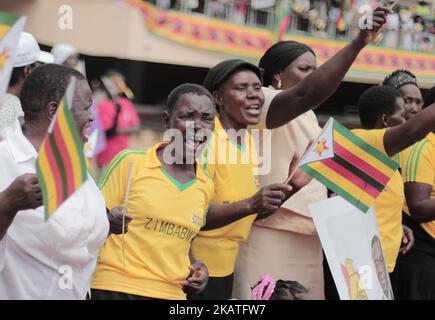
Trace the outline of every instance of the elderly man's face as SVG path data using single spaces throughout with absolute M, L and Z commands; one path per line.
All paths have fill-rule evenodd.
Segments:
M 79 133 L 81 137 L 83 143 L 87 142 L 90 127 L 93 120 L 94 120 L 91 111 L 90 113 L 90 108 L 92 104 L 92 93 L 90 88 L 86 80 L 82 79 L 76 82 L 75 90 L 71 110 Z

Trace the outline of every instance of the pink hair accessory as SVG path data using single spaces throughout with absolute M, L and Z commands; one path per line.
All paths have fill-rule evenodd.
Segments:
M 253 299 L 251 300 L 270 300 L 271 297 L 275 289 L 276 283 L 276 282 L 268 273 L 267 275 L 263 275 L 259 284 L 253 289 L 251 298 Z M 266 290 L 263 289 L 267 286 Z M 264 295 L 263 293 L 264 290 Z

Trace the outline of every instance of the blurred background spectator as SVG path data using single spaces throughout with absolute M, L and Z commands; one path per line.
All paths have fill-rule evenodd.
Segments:
M 134 97 L 132 92 L 126 85 L 124 76 L 119 71 L 111 70 L 105 73 L 101 79 L 103 85 L 94 87 L 94 94 L 100 95 L 98 105 L 98 112 L 106 139 L 106 147 L 98 154 L 97 161 L 99 166 L 103 168 L 108 165 L 113 158 L 121 151 L 129 147 L 129 143 L 130 135 L 139 131 L 140 127 L 140 120 L 132 102 Z

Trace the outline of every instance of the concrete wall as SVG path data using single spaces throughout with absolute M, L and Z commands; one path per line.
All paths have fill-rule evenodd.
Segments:
M 32 33 L 41 44 L 50 45 L 61 42 L 69 43 L 77 47 L 80 52 L 88 55 L 112 57 L 135 60 L 173 64 L 192 66 L 207 67 L 213 66 L 225 58 L 205 51 L 177 44 L 171 41 L 163 39 L 149 33 L 146 28 L 143 16 L 139 10 L 121 1 L 103 0 L 0 0 L 0 10 L 28 16 L 26 30 Z M 65 5 L 69 6 L 72 10 L 72 29 L 61 29 L 58 24 L 62 16 L 58 10 Z

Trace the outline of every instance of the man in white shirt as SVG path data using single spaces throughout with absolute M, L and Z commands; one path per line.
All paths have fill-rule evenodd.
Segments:
M 0 103 L 0 131 L 3 131 L 11 127 L 16 130 L 19 125 L 17 118 L 21 124 L 23 121 L 24 114 L 21 107 L 20 101 L 18 97 L 21 91 L 24 82 L 27 77 L 37 65 L 39 63 L 51 63 L 55 60 L 50 53 L 41 51 L 35 38 L 29 33 L 25 32 L 21 32 L 18 44 L 16 50 L 16 54 L 13 61 L 13 69 L 8 88 L 7 93 Z
M 25 210 L 39 205 L 41 200 L 40 191 L 35 174 L 35 165 L 39 149 L 51 121 L 64 94 L 70 78 L 74 76 L 77 80 L 71 109 L 75 122 L 83 141 L 86 142 L 86 132 L 92 120 L 89 108 L 92 102 L 90 88 L 84 76 L 72 69 L 52 64 L 37 67 L 27 78 L 21 91 L 20 98 L 25 115 L 23 130 L 6 130 L 4 141 L 0 141 L 0 190 L 6 190 L 0 193 L 0 287 L 0 299 L 85 299 L 96 263 L 99 251 L 109 233 L 109 223 L 103 198 L 91 177 L 71 196 L 67 199 L 50 219 L 45 223 L 43 207 Z

